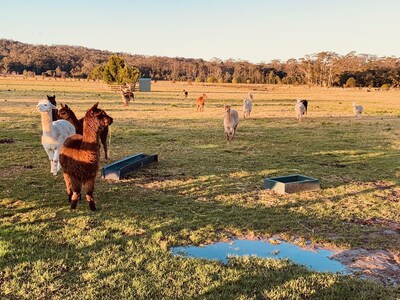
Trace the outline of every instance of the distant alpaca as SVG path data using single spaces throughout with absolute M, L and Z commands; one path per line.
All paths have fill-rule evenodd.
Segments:
M 75 127 L 77 135 L 78 134 L 83 134 L 83 124 L 84 118 L 82 118 L 78 120 L 74 112 L 70 109 L 68 105 L 66 104 L 61 103 L 61 108 L 59 111 L 59 116 L 60 118 L 68 121 Z M 107 139 L 109 131 L 109 130 L 108 126 L 105 126 L 103 130 L 100 133 L 100 139 L 103 146 L 105 159 L 108 159 L 108 150 Z
M 207 97 L 206 94 L 203 94 L 202 96 L 196 99 L 197 111 L 198 112 L 204 112 L 204 105 L 206 97 Z
M 84 118 L 83 125 L 83 135 L 76 134 L 67 139 L 61 149 L 60 154 L 60 161 L 64 174 L 64 179 L 69 200 L 71 204 L 71 209 L 75 209 L 78 201 L 81 197 L 81 190 L 83 185 L 86 191 L 86 199 L 91 210 L 96 210 L 93 194 L 96 176 L 99 168 L 100 157 L 99 133 L 107 126 L 112 125 L 113 119 L 107 115 L 104 110 L 97 108 L 98 102 L 93 107 L 88 110 Z
M 50 103 L 56 107 L 57 107 L 56 101 L 56 97 L 55 95 L 51 96 L 47 95 L 47 99 Z M 56 108 L 52 110 L 52 120 L 55 121 L 59 119 L 58 116 L 58 109 Z
M 295 111 L 296 117 L 298 121 L 301 121 L 303 114 L 304 116 L 305 111 L 305 107 L 303 103 L 302 104 L 301 100 L 297 100 L 296 104 L 295 105 Z
M 300 100 L 300 102 L 304 105 L 305 109 L 305 114 L 307 114 L 308 105 L 308 101 L 306 100 Z
M 363 111 L 363 106 L 359 105 L 357 105 L 354 101 L 353 103 L 353 110 L 356 117 L 361 118 L 361 115 Z
M 252 101 L 248 99 L 244 99 L 243 102 L 243 115 L 244 119 L 249 118 L 250 118 L 250 116 L 252 109 Z
M 43 129 L 42 138 L 42 144 L 49 158 L 50 162 L 50 171 L 53 175 L 57 175 L 60 168 L 59 157 L 59 152 L 65 140 L 71 135 L 75 134 L 75 130 L 74 126 L 67 121 L 63 120 L 52 121 L 52 112 L 55 107 L 47 100 L 42 100 L 37 103 L 36 109 L 41 113 L 42 131 Z
M 187 99 L 188 95 L 188 91 L 184 90 L 183 89 L 184 95 L 184 99 Z
M 132 91 L 131 87 L 126 87 L 128 88 L 121 88 L 121 97 L 124 104 L 124 106 L 128 106 L 130 101 L 133 100 L 134 100 L 134 93 Z
M 224 112 L 224 130 L 227 140 L 231 140 L 234 138 L 239 122 L 239 116 L 236 110 L 232 109 L 231 108 L 230 106 L 226 105 L 224 107 L 225 114 Z

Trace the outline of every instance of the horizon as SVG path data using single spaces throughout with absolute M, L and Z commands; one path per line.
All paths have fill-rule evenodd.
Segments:
M 148 55 L 144 54 L 132 53 L 120 51 L 113 51 L 106 49 L 100 49 L 87 47 L 80 45 L 55 44 L 42 44 L 38 43 L 34 44 L 24 42 L 11 39 L 6 39 L 0 38 L 0 40 L 6 40 L 14 42 L 19 43 L 35 46 L 55 47 L 59 46 L 72 47 L 82 47 L 91 50 L 110 52 L 114 54 L 119 54 L 121 53 L 134 56 L 134 55 L 138 55 L 148 57 L 163 57 L 174 58 L 195 59 L 193 60 L 201 59 L 208 62 L 214 59 L 219 59 L 224 62 L 233 58 L 223 59 L 216 57 L 206 60 L 208 59 L 189 57 L 176 56 L 154 55 Z M 384 58 L 389 57 L 400 58 L 394 55 L 390 56 L 379 56 L 375 54 L 369 53 L 358 53 L 354 51 L 351 51 L 348 53 L 335 53 L 340 56 L 344 56 L 352 52 L 355 52 L 356 55 L 364 55 L 375 56 L 379 58 Z M 234 59 L 234 61 L 245 61 L 255 65 L 265 63 L 267 64 L 273 61 L 278 60 L 284 63 L 288 60 L 284 60 L 277 58 L 272 59 L 268 62 L 262 62 L 256 63 L 245 60 L 238 58 L 240 59 Z M 312 55 L 320 53 L 320 52 L 317 53 L 309 53 L 303 54 L 301 57 L 295 58 L 296 57 L 290 58 L 298 60 L 308 55 Z M 321 52 L 334 52 L 326 50 Z
M 301 3 L 291 0 L 275 3 L 259 0 L 253 0 L 250 5 L 242 3 L 237 0 L 221 0 L 216 3 L 209 1 L 196 1 L 188 3 L 183 0 L 163 1 L 159 0 L 139 1 L 120 0 L 113 2 L 88 0 L 83 3 L 74 0 L 67 3 L 61 1 L 41 0 L 31 3 L 26 3 L 21 0 L 13 1 L 0 0 L 0 4 L 7 9 L 7 13 L 0 20 L 0 38 L 28 44 L 52 46 L 65 45 L 135 55 L 191 58 L 209 61 L 215 58 L 225 61 L 229 59 L 247 61 L 254 64 L 267 63 L 273 60 L 286 61 L 291 58 L 298 59 L 307 55 L 323 52 L 332 52 L 343 55 L 353 52 L 381 57 L 400 57 L 400 49 L 392 42 L 396 34 L 396 22 L 400 14 L 400 3 L 393 0 L 385 0 L 381 2 L 356 0 L 349 3 L 343 0 L 336 0 L 326 3 L 310 0 Z

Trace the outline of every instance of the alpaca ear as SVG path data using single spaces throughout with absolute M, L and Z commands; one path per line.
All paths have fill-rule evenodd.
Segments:
M 65 106 L 62 102 L 61 104 L 60 102 L 61 108 L 64 108 Z
M 98 101 L 97 104 L 96 102 L 90 110 L 98 109 L 97 108 L 97 107 L 99 103 Z

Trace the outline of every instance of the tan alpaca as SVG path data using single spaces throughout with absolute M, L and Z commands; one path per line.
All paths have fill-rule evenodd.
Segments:
M 227 140 L 231 140 L 234 138 L 239 122 L 239 116 L 237 111 L 233 109 L 228 105 L 224 105 L 224 129 Z
M 196 99 L 197 111 L 198 112 L 204 112 L 204 105 L 206 97 L 207 97 L 206 94 L 203 94 L 202 96 Z

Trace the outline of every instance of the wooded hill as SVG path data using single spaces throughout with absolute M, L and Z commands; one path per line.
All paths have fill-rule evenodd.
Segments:
M 301 58 L 282 61 L 277 59 L 266 63 L 253 64 L 247 61 L 230 59 L 224 61 L 217 58 L 207 61 L 200 59 L 176 57 L 148 56 L 97 50 L 78 46 L 55 45 L 51 46 L 28 44 L 6 39 L 0 39 L 0 74 L 23 74 L 27 76 L 41 75 L 46 76 L 73 77 L 88 78 L 93 77 L 92 71 L 100 65 L 107 63 L 109 57 L 115 54 L 122 58 L 126 64 L 139 69 L 142 77 L 150 77 L 157 80 L 194 81 L 246 83 L 291 84 L 303 84 L 323 86 L 332 86 L 389 87 L 400 88 L 400 59 L 396 57 L 379 57 L 375 55 L 351 53 L 342 55 L 332 52 L 322 52 L 314 54 L 308 54 Z

